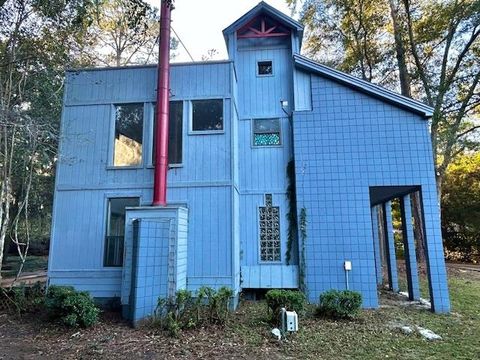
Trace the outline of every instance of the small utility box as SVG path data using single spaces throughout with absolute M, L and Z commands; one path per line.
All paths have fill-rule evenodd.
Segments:
M 294 311 L 288 311 L 287 312 L 285 308 L 281 308 L 281 317 L 282 329 L 283 333 L 290 332 L 294 332 L 298 331 L 298 316 L 296 312 Z
M 298 316 L 296 312 L 294 311 L 287 311 L 286 314 L 286 330 L 289 332 L 297 332 L 298 330 Z

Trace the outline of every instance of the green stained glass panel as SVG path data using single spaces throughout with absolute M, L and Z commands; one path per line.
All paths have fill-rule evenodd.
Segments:
M 254 146 L 271 146 L 280 145 L 280 137 L 279 133 L 262 133 L 260 134 L 254 134 Z

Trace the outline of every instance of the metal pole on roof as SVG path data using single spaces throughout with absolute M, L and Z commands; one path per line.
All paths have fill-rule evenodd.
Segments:
M 161 7 L 160 32 L 159 52 L 158 75 L 156 116 L 155 141 L 155 158 L 153 200 L 153 206 L 166 206 L 167 175 L 168 167 L 168 144 L 169 112 L 170 62 L 169 64 L 170 52 L 171 11 L 173 8 L 173 0 L 161 0 Z

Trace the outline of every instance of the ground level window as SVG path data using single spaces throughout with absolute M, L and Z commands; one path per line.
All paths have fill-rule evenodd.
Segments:
M 125 230 L 125 208 L 137 206 L 139 205 L 139 198 L 110 198 L 108 202 L 107 225 L 107 229 L 105 241 L 105 245 L 104 266 L 109 267 L 118 267 L 123 265 L 124 232 Z
M 277 146 L 281 145 L 281 132 L 280 119 L 254 119 L 252 129 L 253 127 L 253 145 L 257 147 L 266 146 Z
M 121 104 L 115 105 L 115 134 L 113 148 L 113 166 L 136 166 L 142 163 L 143 124 L 143 103 L 136 103 L 134 104 Z
M 260 241 L 260 260 L 263 262 L 276 262 L 281 261 L 280 229 L 279 217 L 279 207 L 272 206 L 272 194 L 265 194 L 265 206 L 259 207 L 259 219 Z
M 207 100 L 196 100 L 192 101 L 192 131 L 195 132 L 223 131 L 224 127 L 223 120 L 223 99 L 209 99 Z

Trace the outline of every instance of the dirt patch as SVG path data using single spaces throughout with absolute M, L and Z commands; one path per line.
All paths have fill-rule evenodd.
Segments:
M 134 358 L 149 359 L 261 359 L 265 358 L 272 359 L 279 358 L 274 341 L 270 346 L 271 340 L 266 336 L 260 339 L 261 349 L 251 347 L 235 336 L 235 329 L 228 327 L 208 327 L 193 331 L 184 331 L 178 339 L 169 337 L 165 332 L 147 327 L 133 329 L 122 319 L 118 313 L 104 313 L 99 324 L 90 329 L 70 329 L 54 326 L 41 319 L 30 316 L 24 316 L 20 318 L 7 314 L 1 314 L 0 339 L 1 345 L 0 352 L 0 359 L 32 359 L 41 357 L 55 359 L 130 359 Z M 240 311 L 233 316 L 242 316 Z

